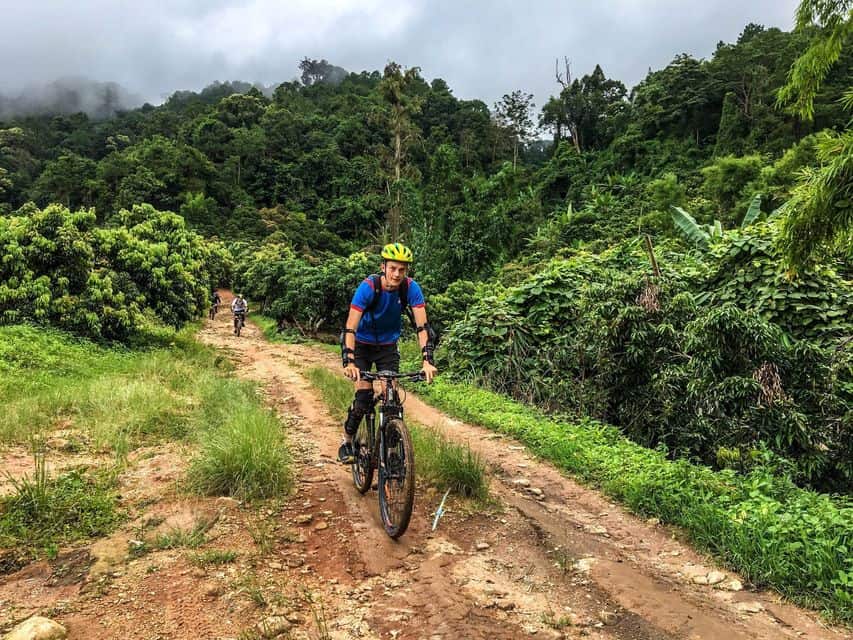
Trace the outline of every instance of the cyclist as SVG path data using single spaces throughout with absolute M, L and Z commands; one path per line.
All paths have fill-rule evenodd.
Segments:
M 218 311 L 218 308 L 221 303 L 221 297 L 217 289 L 213 289 L 211 297 L 211 304 L 212 310 L 211 317 L 215 316 Z
M 386 244 L 381 253 L 381 275 L 366 278 L 358 287 L 352 300 L 346 325 L 341 337 L 342 358 L 345 376 L 355 382 L 355 397 L 344 423 L 344 437 L 338 456 L 340 463 L 351 464 L 353 459 L 352 440 L 362 419 L 373 407 L 373 383 L 359 380 L 359 370 L 370 370 L 373 364 L 379 370 L 399 371 L 400 357 L 397 345 L 402 329 L 402 315 L 410 306 L 423 357 L 422 369 L 429 383 L 437 372 L 434 362 L 434 334 L 428 323 L 423 293 L 417 282 L 407 275 L 413 260 L 412 250 L 400 243 Z
M 237 294 L 231 304 L 231 310 L 234 315 L 234 333 L 237 334 L 237 326 L 238 320 L 245 323 L 245 317 L 248 310 L 247 301 L 243 298 L 242 294 Z

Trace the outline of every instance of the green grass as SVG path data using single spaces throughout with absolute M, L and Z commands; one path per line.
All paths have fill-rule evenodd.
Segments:
M 35 434 L 43 434 L 57 427 L 70 427 L 86 432 L 99 449 L 113 450 L 120 457 L 141 444 L 188 437 L 209 418 L 211 408 L 207 401 L 216 395 L 216 387 L 230 383 L 221 375 L 228 365 L 213 352 L 192 342 L 186 334 L 174 334 L 172 344 L 139 350 L 106 347 L 71 337 L 61 332 L 24 326 L 0 327 L 0 397 L 5 409 L 0 418 L 0 443 L 24 443 Z
M 197 523 L 192 529 L 181 529 L 177 528 L 164 533 L 159 534 L 152 545 L 154 549 L 163 550 L 182 548 L 196 549 L 206 542 L 206 532 L 209 527 L 209 523 Z
M 489 485 L 485 462 L 467 446 L 461 445 L 449 440 L 434 429 L 414 423 L 410 427 L 413 443 L 416 453 L 416 468 L 418 475 L 441 491 L 451 490 L 455 494 L 483 501 L 489 497 Z
M 142 445 L 177 440 L 200 444 L 200 451 L 191 464 L 191 485 L 204 494 L 232 495 L 250 499 L 286 492 L 290 486 L 290 462 L 281 423 L 272 412 L 263 407 L 255 386 L 230 377 L 232 367 L 223 356 L 193 339 L 193 326 L 179 333 L 160 330 L 136 339 L 135 348 L 109 347 L 78 339 L 58 331 L 20 325 L 0 327 L 0 399 L 5 407 L 0 417 L 0 444 L 21 444 L 62 426 L 80 433 L 98 449 L 113 452 L 119 462 L 125 461 L 128 452 Z
M 189 555 L 189 561 L 193 564 L 200 567 L 217 566 L 234 562 L 239 554 L 232 550 L 212 550 L 207 550 Z
M 266 339 L 272 342 L 289 342 L 285 338 L 285 334 L 279 333 L 277 323 L 274 318 L 259 313 L 251 312 L 249 316 L 252 322 L 260 328 Z
M 413 445 L 415 449 L 416 473 L 425 481 L 442 491 L 449 489 L 455 493 L 467 497 L 484 500 L 488 497 L 488 478 L 484 462 L 466 446 L 460 445 L 449 440 L 436 430 L 419 425 L 407 418 L 406 422 L 412 437 Z M 312 367 L 307 373 L 309 379 L 315 387 L 319 389 L 325 401 L 334 414 L 344 416 L 353 398 L 353 387 L 352 383 L 322 367 Z
M 106 473 L 91 473 L 80 467 L 52 478 L 47 474 L 43 452 L 36 454 L 33 474 L 14 481 L 15 493 L 0 499 L 0 548 L 14 548 L 32 555 L 44 552 L 50 556 L 54 555 L 58 546 L 108 534 L 125 518 L 118 506 L 118 496 L 114 475 Z
M 189 475 L 191 486 L 201 493 L 209 495 L 229 495 L 248 500 L 270 497 L 288 492 L 292 485 L 291 461 L 283 436 L 281 423 L 272 412 L 258 407 L 249 398 L 237 396 L 229 414 L 206 435 L 202 444 L 200 455 L 193 461 Z
M 796 602 L 823 610 L 830 618 L 853 623 L 853 502 L 847 497 L 830 496 L 799 489 L 791 482 L 760 468 L 743 477 L 729 471 L 718 472 L 682 460 L 670 461 L 663 451 L 647 449 L 626 439 L 616 428 L 588 419 L 573 423 L 557 421 L 536 410 L 488 391 L 439 379 L 431 385 L 420 385 L 420 394 L 455 417 L 513 436 L 538 455 L 603 491 L 643 516 L 654 516 L 683 528 L 698 547 L 709 551 L 756 585 L 773 587 Z

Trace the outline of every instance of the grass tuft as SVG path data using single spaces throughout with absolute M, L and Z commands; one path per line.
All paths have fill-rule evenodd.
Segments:
M 415 423 L 409 425 L 416 454 L 416 471 L 425 480 L 441 491 L 449 489 L 454 493 L 469 498 L 484 500 L 488 498 L 488 478 L 485 462 L 466 445 L 461 445 L 451 441 L 435 430 Z
M 114 476 L 106 474 L 89 474 L 82 468 L 72 470 L 51 479 L 47 473 L 43 452 L 36 452 L 34 476 L 12 480 L 15 493 L 0 499 L 0 548 L 15 548 L 35 554 L 43 552 L 53 555 L 57 546 L 109 534 L 123 519 L 125 515 L 119 510 Z
M 191 464 L 189 476 L 191 486 L 200 493 L 207 495 L 228 495 L 248 500 L 266 498 L 288 492 L 292 486 L 291 460 L 284 441 L 280 422 L 272 412 L 257 406 L 250 396 L 237 396 L 228 416 L 204 435 L 200 453 Z
M 239 554 L 232 550 L 206 550 L 189 556 L 189 561 L 193 564 L 200 567 L 217 566 L 234 562 Z

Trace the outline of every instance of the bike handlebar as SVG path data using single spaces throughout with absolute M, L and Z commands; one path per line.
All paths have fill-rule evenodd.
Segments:
M 399 373 L 390 371 L 384 371 L 372 372 L 360 370 L 359 373 L 361 380 L 369 381 L 403 379 L 409 379 L 413 381 L 425 381 L 426 377 L 423 371 L 403 373 Z

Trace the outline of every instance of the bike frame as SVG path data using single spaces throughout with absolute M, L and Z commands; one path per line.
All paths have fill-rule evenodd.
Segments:
M 369 424 L 368 435 L 368 445 L 372 466 L 384 473 L 385 445 L 385 427 L 389 419 L 393 417 L 403 417 L 403 408 L 396 386 L 388 381 L 383 381 L 383 391 L 374 397 L 372 410 L 364 417 Z M 379 409 L 377 423 L 376 409 L 377 405 Z
M 391 418 L 403 418 L 403 407 L 395 381 L 401 378 L 406 378 L 414 380 L 423 380 L 423 372 L 400 374 L 388 371 L 371 372 L 360 371 L 360 379 L 368 381 L 380 381 L 382 385 L 382 390 L 378 395 L 374 396 L 373 407 L 364 419 L 371 426 L 368 430 L 368 445 L 370 453 L 372 466 L 385 472 L 384 466 L 385 450 L 385 426 Z M 379 421 L 376 420 L 376 406 L 379 406 Z

